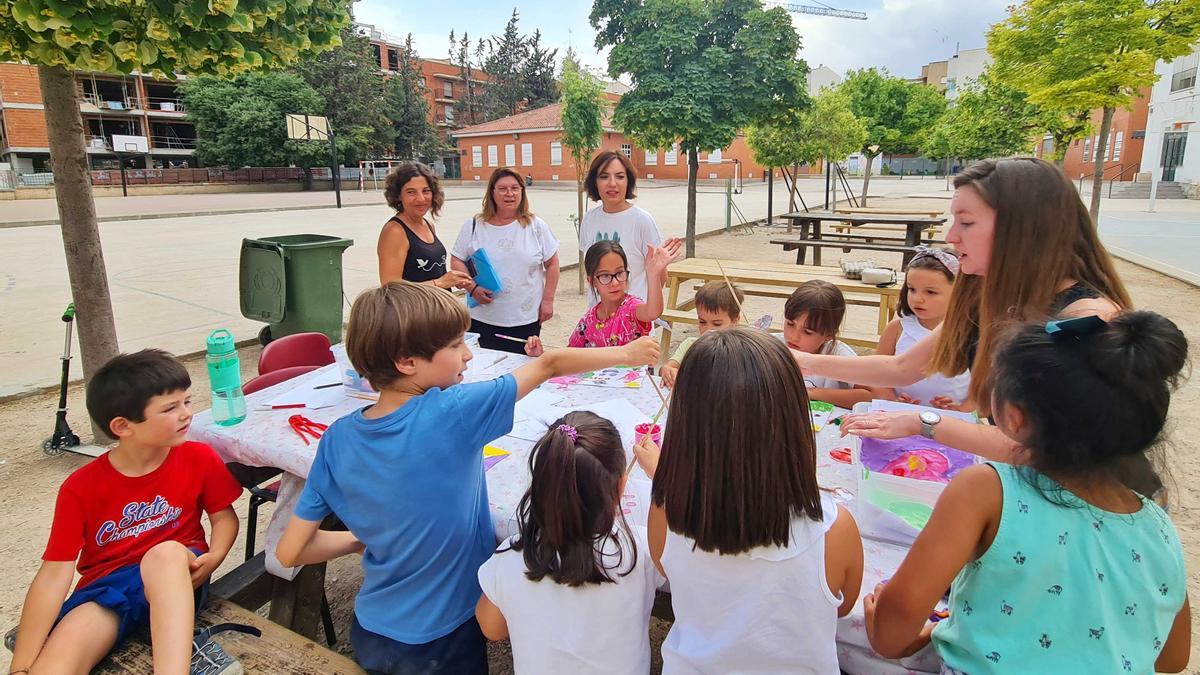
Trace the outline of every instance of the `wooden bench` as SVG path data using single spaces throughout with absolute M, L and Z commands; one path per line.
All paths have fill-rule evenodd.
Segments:
M 231 656 L 237 659 L 248 673 L 287 673 L 291 675 L 361 675 L 362 671 L 352 660 L 225 599 L 212 597 L 198 617 L 198 624 L 208 626 L 229 622 L 250 625 L 262 631 L 261 637 L 229 631 L 214 636 L 214 640 Z M 93 675 L 113 675 L 127 673 L 149 673 L 154 671 L 148 630 L 131 638 L 118 650 L 104 659 L 93 671 Z M 15 636 L 15 627 L 9 634 Z
M 916 247 L 900 244 L 887 244 L 850 241 L 835 241 L 824 239 L 811 239 L 800 237 L 781 237 L 769 240 L 771 244 L 783 246 L 785 251 L 797 250 L 797 264 L 803 264 L 803 259 L 806 247 L 821 248 L 855 249 L 899 253 L 907 259 L 916 252 Z M 814 254 L 814 259 L 819 257 Z
M 870 214 L 881 215 L 894 215 L 917 216 L 940 217 L 945 213 L 946 209 L 897 209 L 885 207 L 837 207 L 832 210 L 836 213 L 842 213 L 856 215 Z
M 838 339 L 849 345 L 870 348 L 875 348 L 878 343 L 878 336 L 856 333 L 838 332 Z M 667 309 L 662 312 L 661 319 L 671 325 L 673 330 L 675 324 L 682 323 L 692 325 L 698 325 L 698 320 L 693 312 Z M 770 333 L 782 333 L 784 326 L 784 320 L 774 317 L 769 329 Z
M 877 237 L 872 237 L 880 240 L 893 238 L 891 235 L 899 234 L 899 237 L 893 237 L 897 241 L 904 241 L 904 236 L 907 227 L 900 225 L 890 225 L 882 224 L 867 226 L 856 226 L 846 223 L 836 223 L 830 226 L 833 234 L 845 235 L 855 232 L 862 233 L 857 236 L 871 237 L 873 232 L 878 232 L 885 236 Z M 932 226 L 925 229 L 922 234 L 922 241 L 932 243 L 941 241 L 941 228 L 937 226 Z M 830 236 L 829 233 L 823 236 Z
M 735 284 L 746 296 L 762 297 L 787 300 L 794 290 L 786 287 L 745 284 Z M 843 292 L 847 305 L 874 307 L 879 307 L 881 296 Z M 693 291 L 697 291 L 704 286 L 706 282 L 696 284 Z M 694 306 L 694 301 L 690 304 Z

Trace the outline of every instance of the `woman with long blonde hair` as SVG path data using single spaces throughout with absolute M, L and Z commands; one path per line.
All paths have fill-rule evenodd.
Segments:
M 954 221 L 946 237 L 960 255 L 960 269 L 944 322 L 929 335 L 901 355 L 849 358 L 793 352 L 803 371 L 869 386 L 905 386 L 936 372 L 950 377 L 971 370 L 970 396 L 982 417 L 990 414 L 992 360 L 999 336 L 1007 324 L 1060 316 L 1096 315 L 1106 319 L 1131 306 L 1131 300 L 1073 184 L 1053 165 L 1032 157 L 977 162 L 955 177 L 951 211 Z M 1011 462 L 1014 446 L 996 427 L 972 424 L 930 413 L 869 413 L 849 416 L 842 426 L 843 433 L 879 438 L 897 438 L 920 434 L 991 459 Z

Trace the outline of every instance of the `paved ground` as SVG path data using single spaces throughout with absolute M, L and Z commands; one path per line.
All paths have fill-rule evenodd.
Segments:
M 1102 206 L 1100 225 L 1101 238 L 1115 255 L 1193 284 L 1200 285 L 1200 200 L 1157 200 L 1155 213 L 1148 213 L 1148 200 L 1108 200 Z

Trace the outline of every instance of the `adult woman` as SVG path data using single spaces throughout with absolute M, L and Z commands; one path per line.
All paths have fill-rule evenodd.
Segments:
M 660 230 L 650 214 L 630 201 L 636 197 L 637 170 L 624 154 L 610 150 L 600 153 L 593 159 L 585 180 L 585 187 L 591 200 L 601 202 L 601 207 L 588 210 L 582 220 L 579 233 L 579 256 L 581 261 L 588 248 L 597 241 L 610 240 L 620 243 L 627 254 L 629 275 L 627 293 L 646 301 L 647 283 L 645 269 L 645 258 L 648 247 L 664 247 L 675 257 L 681 248 L 681 239 L 671 238 L 664 244 Z M 595 304 L 599 298 L 590 290 L 590 304 Z
M 420 162 L 405 162 L 392 169 L 386 177 L 384 194 L 387 202 L 397 213 L 384 224 L 377 243 L 380 283 L 384 284 L 401 279 L 418 283 L 427 283 L 446 289 L 468 285 L 471 280 L 465 273 L 447 269 L 447 251 L 436 235 L 433 225 L 426 218 L 427 213 L 438 216 L 445 198 L 431 169 Z
M 481 213 L 465 222 L 453 247 L 451 263 L 452 270 L 467 274 L 466 261 L 480 249 L 485 251 L 502 284 L 501 292 L 495 294 L 473 283 L 468 290 L 478 304 L 471 309 L 471 331 L 479 334 L 481 347 L 524 354 L 523 344 L 497 337 L 497 334 L 523 339 L 540 334 L 542 322 L 553 316 L 553 303 L 559 277 L 558 241 L 546 223 L 531 212 L 522 179 L 515 170 L 503 166 L 492 173 L 482 203 Z
M 846 358 L 794 353 L 803 371 L 872 386 L 904 386 L 935 372 L 950 376 L 971 369 L 970 397 L 984 416 L 990 412 L 991 360 L 1006 322 L 1035 320 L 1051 316 L 1098 315 L 1105 320 L 1132 303 L 1072 183 L 1055 166 L 1032 157 L 975 163 L 956 176 L 951 211 L 955 221 L 946 237 L 959 253 L 960 267 L 945 320 L 937 329 L 901 355 Z M 842 426 L 843 432 L 885 439 L 921 434 L 990 459 L 1012 461 L 1014 446 L 997 428 L 927 414 L 924 420 L 912 413 L 850 415 Z

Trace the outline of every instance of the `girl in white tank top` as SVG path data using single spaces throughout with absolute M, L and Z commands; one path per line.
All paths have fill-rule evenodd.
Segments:
M 958 259 L 952 251 L 921 246 L 906 269 L 905 281 L 899 296 L 898 318 L 892 321 L 881 336 L 876 354 L 893 355 L 903 353 L 929 334 L 942 322 L 949 304 L 954 281 L 959 269 Z M 894 388 L 895 400 L 946 409 L 971 411 L 975 406 L 967 400 L 971 374 L 967 371 L 951 377 L 935 373 L 910 385 Z
M 707 333 L 696 342 L 679 368 L 661 452 L 647 437 L 635 449 L 644 469 L 654 478 L 647 536 L 652 558 L 670 582 L 675 620 L 662 647 L 663 675 L 695 674 L 840 673 L 835 639 L 838 617 L 850 612 L 859 594 L 863 567 L 861 538 L 850 512 L 819 491 L 816 476 L 816 453 L 803 377 L 785 345 L 762 331 L 737 327 Z

